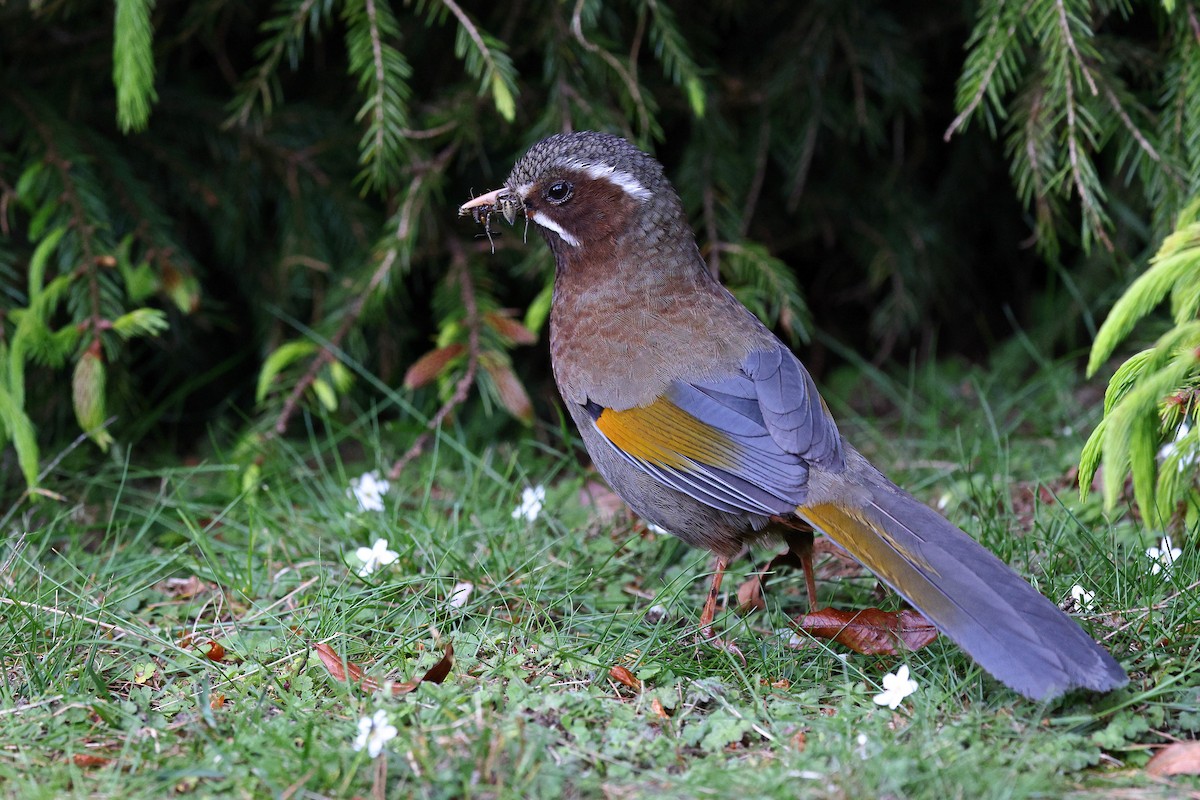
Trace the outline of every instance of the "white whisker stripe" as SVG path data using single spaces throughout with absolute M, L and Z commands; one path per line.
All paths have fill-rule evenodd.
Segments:
M 606 180 L 621 189 L 630 196 L 640 201 L 647 201 L 651 196 L 651 192 L 647 189 L 628 172 L 621 170 L 617 170 L 614 166 L 600 163 L 588 162 L 577 159 L 572 159 L 561 165 L 566 168 L 579 170 L 591 178 Z
M 580 247 L 580 242 L 557 223 L 539 211 L 535 211 L 532 215 L 532 218 L 535 223 L 558 234 L 563 241 L 574 247 Z

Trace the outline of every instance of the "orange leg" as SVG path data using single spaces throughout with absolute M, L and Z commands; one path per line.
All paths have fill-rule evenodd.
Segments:
M 700 638 L 718 649 L 734 654 L 745 664 L 746 660 L 738 647 L 732 641 L 717 637 L 713 629 L 713 622 L 715 618 L 717 602 L 724 575 L 729 563 L 729 558 L 722 556 L 717 556 L 714 572 L 711 579 L 709 591 L 700 615 Z
M 728 566 L 729 560 L 723 556 L 717 556 L 715 570 L 711 579 L 709 591 L 700 616 L 700 634 L 707 639 L 714 639 L 715 635 L 712 628 L 712 624 L 715 618 L 717 601 L 724 574 Z

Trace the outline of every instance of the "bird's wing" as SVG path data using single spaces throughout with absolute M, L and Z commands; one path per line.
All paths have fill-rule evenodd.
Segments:
M 826 466 L 842 458 L 840 436 L 810 377 L 790 352 L 779 345 L 778 349 L 752 352 L 731 375 L 674 381 L 664 394 L 648 405 L 617 411 L 591 403 L 586 406 L 595 428 L 624 460 L 669 486 L 719 510 L 769 515 L 793 512 L 805 499 L 810 463 Z

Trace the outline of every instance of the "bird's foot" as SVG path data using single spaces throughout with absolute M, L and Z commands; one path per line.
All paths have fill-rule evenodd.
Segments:
M 739 648 L 732 639 L 727 639 L 717 636 L 714 630 L 711 626 L 706 626 L 701 628 L 697 637 L 697 644 L 710 646 L 722 652 L 728 653 L 737 657 L 744 666 L 747 663 L 746 658 Z

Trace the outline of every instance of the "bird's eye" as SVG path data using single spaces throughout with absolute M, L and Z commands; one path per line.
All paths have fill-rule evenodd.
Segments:
M 550 202 L 556 204 L 561 204 L 568 200 L 573 194 L 573 184 L 567 181 L 556 181 L 548 187 L 544 194 L 545 198 Z

